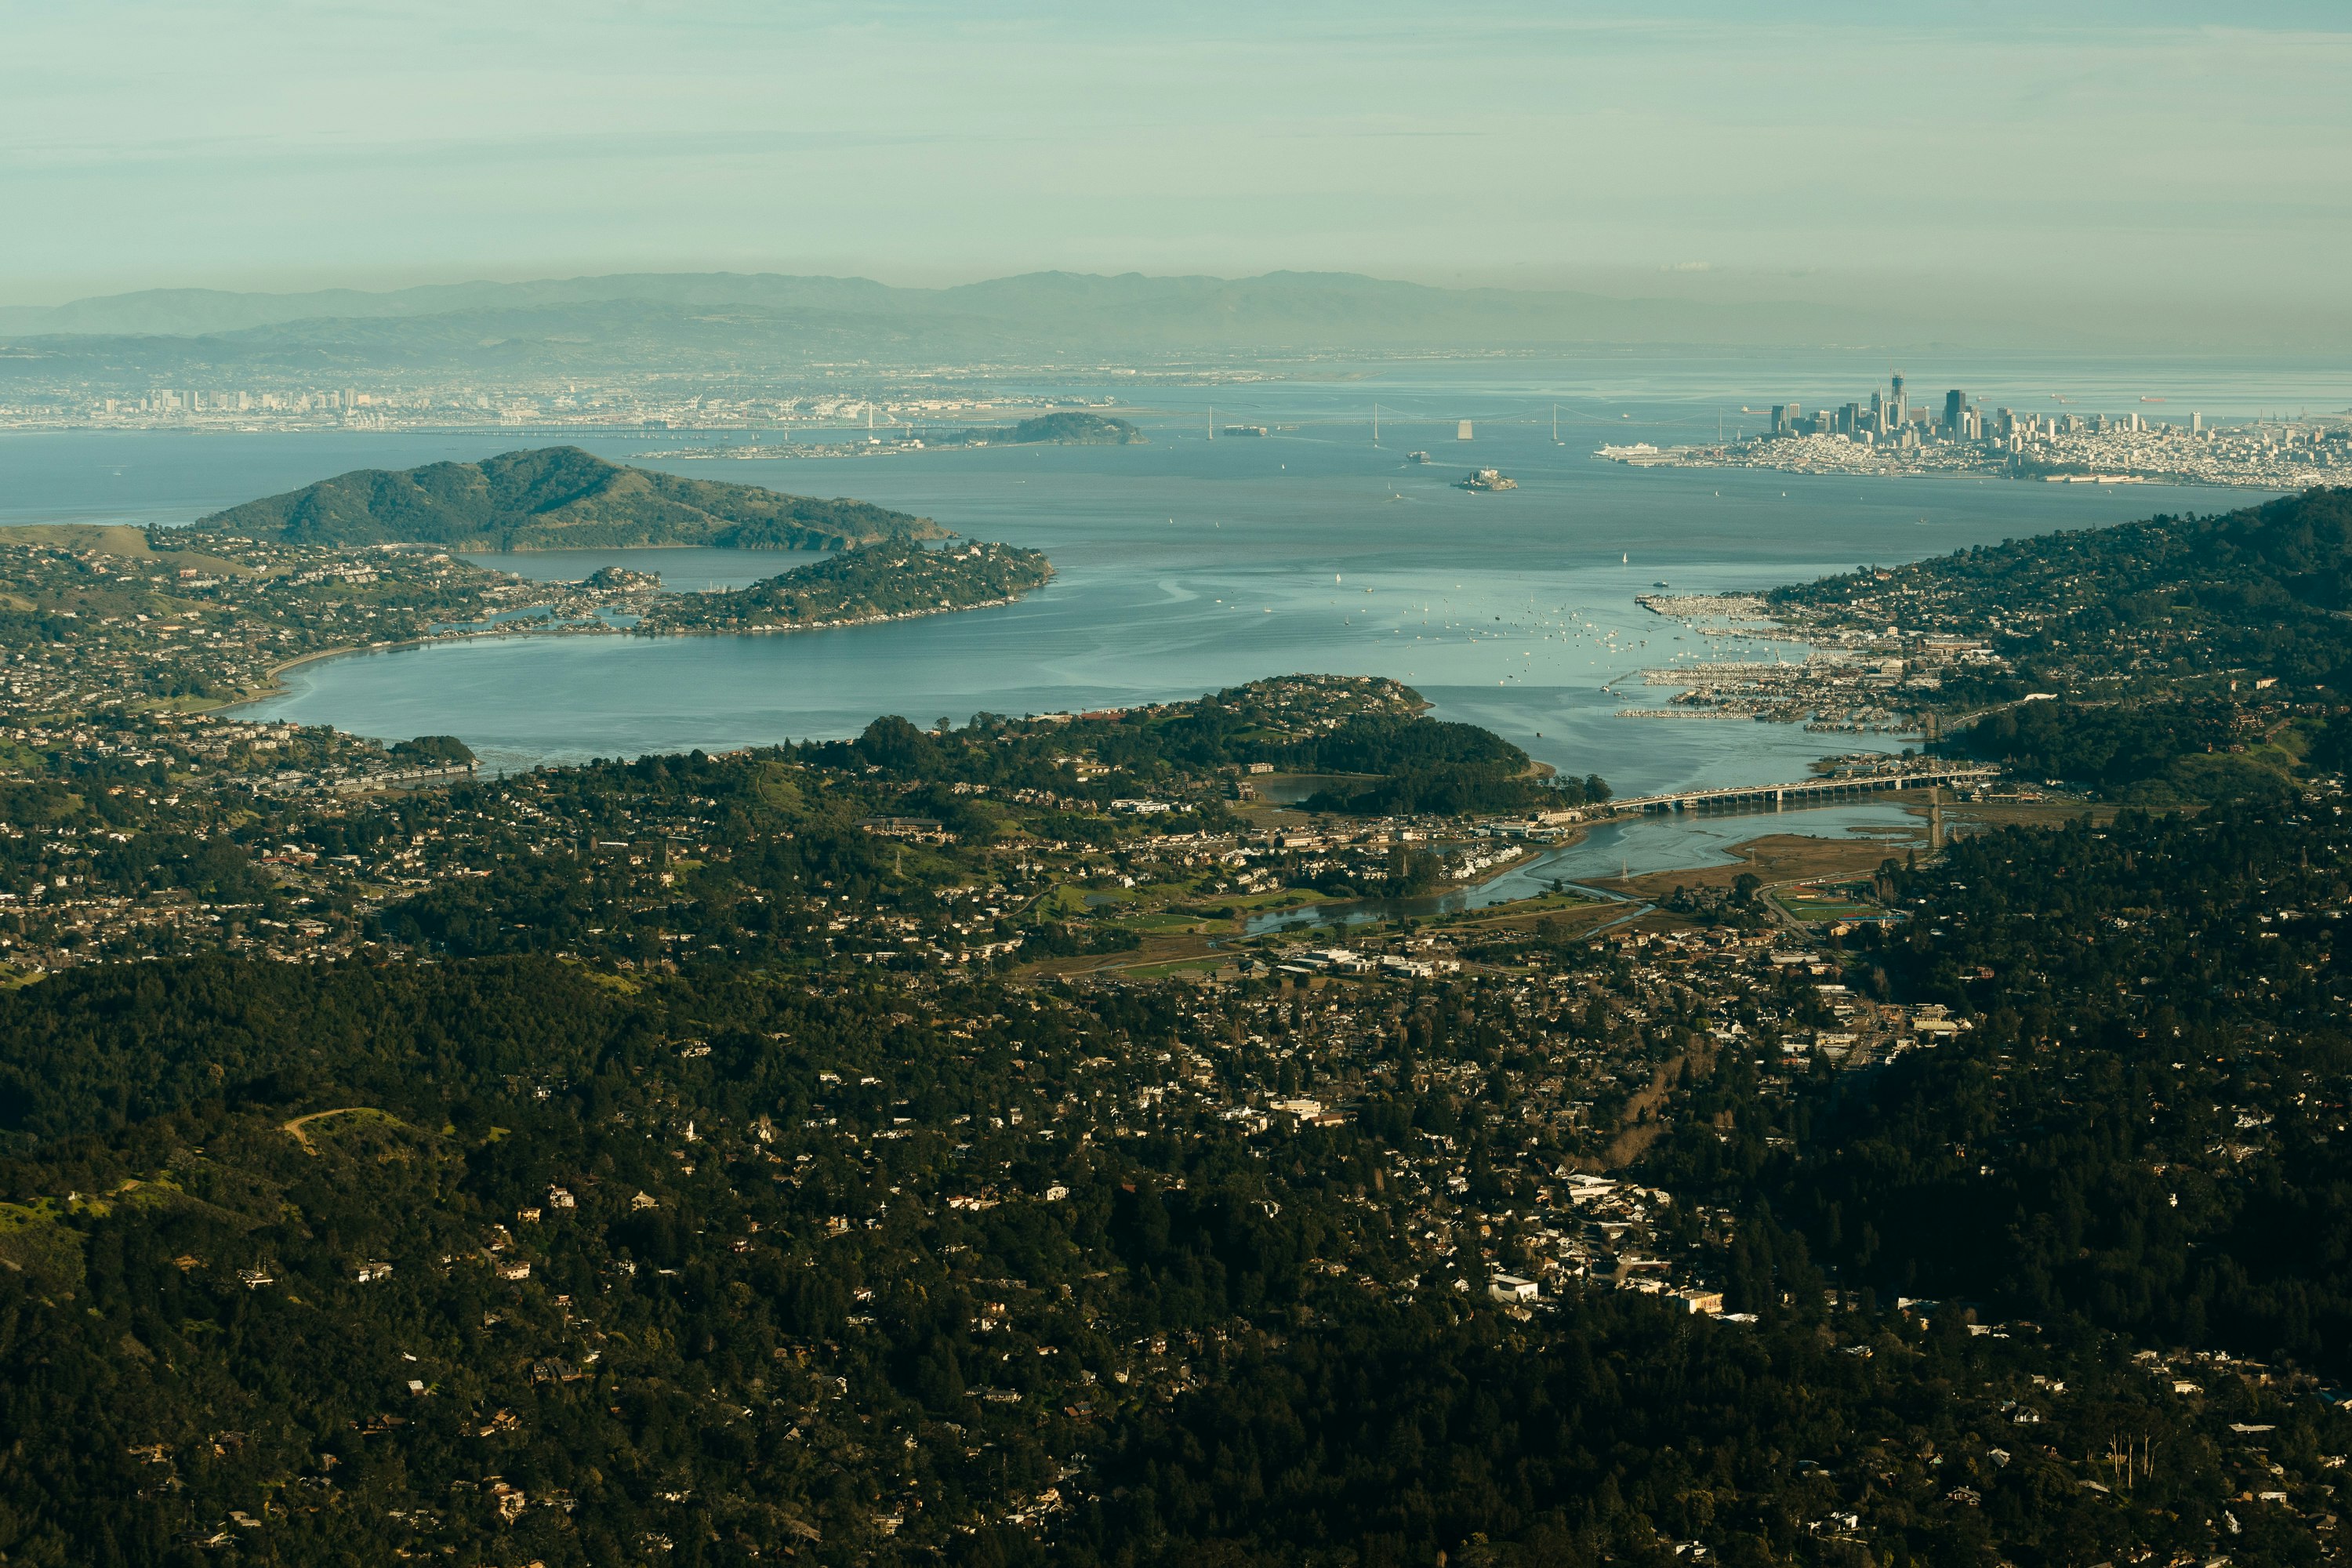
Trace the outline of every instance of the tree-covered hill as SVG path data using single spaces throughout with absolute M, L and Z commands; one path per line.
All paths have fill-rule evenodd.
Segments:
M 1276 1063 L 1238 1021 L 1305 1040 L 1301 1007 L 1249 1005 L 1213 1030 L 1170 988 L 1020 992 L 985 982 L 915 995 L 878 976 L 811 987 L 724 966 L 631 981 L 551 960 L 314 967 L 215 958 L 66 974 L 0 997 L 16 1152 L 0 1167 L 0 1548 L 13 1563 L 109 1564 L 357 1561 L 877 1564 L 1264 1565 L 1674 1563 L 1969 1564 L 2205 1559 L 2224 1536 L 2235 1563 L 2314 1563 L 2344 1417 L 2292 1384 L 2216 1371 L 2188 1402 L 2077 1319 L 1996 1326 L 1827 1300 L 1801 1238 L 1758 1213 L 1731 1225 L 1657 1194 L 1664 1245 L 1721 1247 L 1746 1320 L 1712 1321 L 1662 1297 L 1569 1279 L 1529 1313 L 1465 1287 L 1484 1268 L 1427 1233 L 1470 1218 L 1415 1195 L 1414 1165 L 1439 1145 L 1472 1148 L 1471 1194 L 1516 1245 L 1537 1217 L 1532 1165 L 1470 1120 L 1436 1137 L 1404 1117 L 1255 1136 L 1177 1086 L 1170 1048 L 1255 1074 Z M 1424 1024 L 1360 1043 L 1412 1070 L 1499 1069 L 1525 1049 L 1472 1024 L 1459 986 L 1417 998 Z M 2156 1452 L 2127 1485 L 2109 1458 L 2123 1435 Z M 2250 1480 L 2302 1508 L 2239 1499 Z
M 2352 889 L 2342 817 L 2289 796 L 2164 817 L 2126 811 L 2106 829 L 2007 830 L 1961 840 L 1937 867 L 1886 869 L 1879 891 L 1912 918 L 1883 933 L 1855 938 L 1847 975 L 1858 991 L 1944 1003 L 1973 1026 L 1950 1042 L 1862 1074 L 1815 1073 L 1774 1143 L 1749 1107 L 1753 1079 L 1728 1062 L 1659 1170 L 1660 1179 L 1743 1194 L 1803 1232 L 1846 1284 L 1893 1296 L 1966 1297 L 1992 1312 L 2086 1319 L 2152 1344 L 2207 1343 L 2256 1357 L 2294 1356 L 2338 1379 L 2352 1376 L 2352 1144 L 2346 1131 L 2352 1044 L 2341 1020 L 2341 918 Z
M 1872 568 L 1774 591 L 1773 607 L 1839 624 L 1983 637 L 2022 668 L 2051 678 L 2183 678 L 2234 669 L 2302 685 L 2343 689 L 2352 679 L 2352 489 L 2321 489 L 2221 515 L 2159 516 L 2126 524 L 2003 542 L 1889 569 Z
M 2291 789 L 2308 764 L 2339 770 L 2348 756 L 2341 736 L 2326 737 L 2352 692 L 2352 489 L 2317 489 L 2222 515 L 2157 516 L 2127 524 L 2004 542 L 1893 568 L 1871 568 L 1774 591 L 1772 610 L 1793 626 L 1878 638 L 1891 626 L 1915 649 L 1935 637 L 1981 638 L 1993 658 L 1939 665 L 1947 749 L 2113 798 L 2151 804 L 2203 803 Z
M 858 501 L 791 496 L 756 487 L 688 479 L 610 463 L 577 447 L 561 447 L 507 453 L 475 463 L 437 463 L 405 470 L 355 470 L 289 493 L 242 504 L 202 520 L 204 530 L 312 544 L 425 543 L 503 550 L 530 550 L 681 545 L 761 549 L 845 548 L 886 540 L 936 539 L 947 532 L 934 522 Z
M 856 741 L 811 744 L 803 754 L 831 766 L 867 768 L 887 777 L 972 786 L 1068 790 L 1072 758 L 1117 779 L 1121 792 L 1173 789 L 1187 776 L 1259 766 L 1335 778 L 1307 804 L 1311 810 L 1377 815 L 1570 806 L 1606 801 L 1611 788 L 1596 774 L 1547 780 L 1521 749 L 1480 726 L 1428 718 L 1425 700 L 1412 689 L 1384 678 L 1297 676 L 1248 683 L 1193 700 L 1022 722 L 983 713 L 964 731 L 926 733 L 901 718 L 877 719 Z
M 646 631 L 757 631 L 847 624 L 1003 603 L 1049 582 L 1055 571 L 1043 552 L 999 544 L 976 542 L 930 550 L 908 542 L 863 545 L 737 590 L 672 596 L 656 603 L 639 625 Z

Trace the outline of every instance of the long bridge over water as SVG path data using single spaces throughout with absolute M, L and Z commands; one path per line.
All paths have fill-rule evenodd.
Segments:
M 1835 777 L 1820 777 L 1790 783 L 1699 789 L 1623 798 L 1611 803 L 1619 812 L 1668 812 L 1719 806 L 1755 809 L 1777 808 L 1794 804 L 1810 805 L 1933 785 L 1987 781 L 1999 776 L 2000 770 L 1985 764 L 1911 770 L 1896 773 Z

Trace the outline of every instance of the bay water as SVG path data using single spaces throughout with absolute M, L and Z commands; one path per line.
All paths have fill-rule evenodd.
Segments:
M 807 494 L 851 496 L 933 518 L 959 533 L 1045 550 L 1059 570 L 1052 584 L 1012 605 L 862 627 L 754 637 L 522 637 L 341 657 L 289 670 L 282 691 L 242 711 L 383 737 L 458 734 L 493 768 L 852 734 L 886 712 L 929 723 L 1181 699 L 1263 676 L 1303 672 L 1388 675 L 1423 690 L 1441 715 L 1489 726 L 1563 772 L 1601 773 L 1621 793 L 1795 779 L 1822 753 L 1894 747 L 1898 738 L 1812 734 L 1792 726 L 1619 717 L 1668 697 L 1638 672 L 1712 656 L 1801 657 L 1790 644 L 1702 637 L 1639 608 L 1636 593 L 1742 591 L 2022 535 L 2249 503 L 2247 491 L 2048 485 L 1990 479 L 1852 479 L 1738 470 L 1632 469 L 1592 455 L 1601 441 L 1685 441 L 1743 421 L 1740 387 L 1772 381 L 1865 395 L 1874 370 L 1859 352 L 1805 360 L 1622 353 L 1591 362 L 1432 362 L 1294 367 L 1239 382 L 1176 384 L 1108 376 L 1053 392 L 1136 420 L 1151 438 L 1133 446 L 953 447 L 898 455 L 682 459 L 647 452 L 779 443 L 772 433 L 686 433 L 579 442 L 608 458 Z M 549 440 L 484 430 L 446 433 L 77 432 L 0 435 L 0 521 L 173 522 L 348 469 L 478 457 Z M 2246 363 L 2154 366 L 2132 362 L 2104 367 L 2076 406 L 2124 408 L 2147 384 L 2215 416 L 2352 400 L 2342 374 Z M 494 560 L 530 575 L 577 577 L 606 563 L 655 570 L 686 590 L 740 585 L 808 559 L 769 552 L 683 550 L 565 552 Z M 2061 366 L 1966 366 L 1979 387 L 2057 380 Z M 1474 494 L 1457 483 L 1475 467 L 1500 468 L 1517 489 Z M 1265 436 L 1218 436 L 1231 424 L 1264 425 Z

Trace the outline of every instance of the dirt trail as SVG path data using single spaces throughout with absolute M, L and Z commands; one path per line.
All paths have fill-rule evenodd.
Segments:
M 315 1154 L 317 1151 L 306 1130 L 310 1124 L 331 1117 L 362 1111 L 376 1111 L 376 1107 L 352 1106 L 325 1110 L 306 1114 L 281 1124 L 281 1129 L 293 1138 L 305 1152 Z

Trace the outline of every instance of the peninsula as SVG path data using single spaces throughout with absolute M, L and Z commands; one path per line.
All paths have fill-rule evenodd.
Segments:
M 791 496 L 759 487 L 690 479 L 612 463 L 569 446 L 505 453 L 477 463 L 438 463 L 404 470 L 356 470 L 277 496 L 245 503 L 199 521 L 200 531 L 299 544 L 331 546 L 423 543 L 458 549 L 524 551 L 690 545 L 745 549 L 845 549 L 880 542 L 940 539 L 949 531 L 933 521 L 856 500 Z
M 26 525 L 0 531 L 0 727 L 79 722 L 95 714 L 199 710 L 246 701 L 271 689 L 288 667 L 341 652 L 524 635 L 609 636 L 670 630 L 747 631 L 851 625 L 1002 603 L 1052 578 L 1054 567 L 1037 552 L 970 542 L 928 551 L 915 539 L 854 544 L 840 554 L 733 594 L 676 594 L 654 573 L 607 564 L 579 581 L 537 581 L 475 563 L 433 543 L 338 544 L 175 527 Z
M 2318 489 L 2215 516 L 2158 515 L 2132 523 L 2004 542 L 1893 567 L 1869 567 L 1759 595 L 1643 595 L 1643 605 L 1708 637 L 1780 638 L 1808 645 L 1802 658 L 1683 663 L 1644 673 L 1648 684 L 1679 689 L 1668 704 L 1627 710 L 1644 717 L 1802 721 L 1815 731 L 1921 732 L 1930 751 L 2005 767 L 2054 788 L 2120 804 L 2172 806 L 2293 795 L 2346 772 L 2352 746 L 2341 693 L 2352 678 L 2347 584 L 2352 577 L 2352 489 Z
M 1043 552 L 976 541 L 937 550 L 899 543 L 865 545 L 733 591 L 667 595 L 655 602 L 635 628 L 642 633 L 782 631 L 855 625 L 1005 604 L 1050 580 L 1055 569 Z

